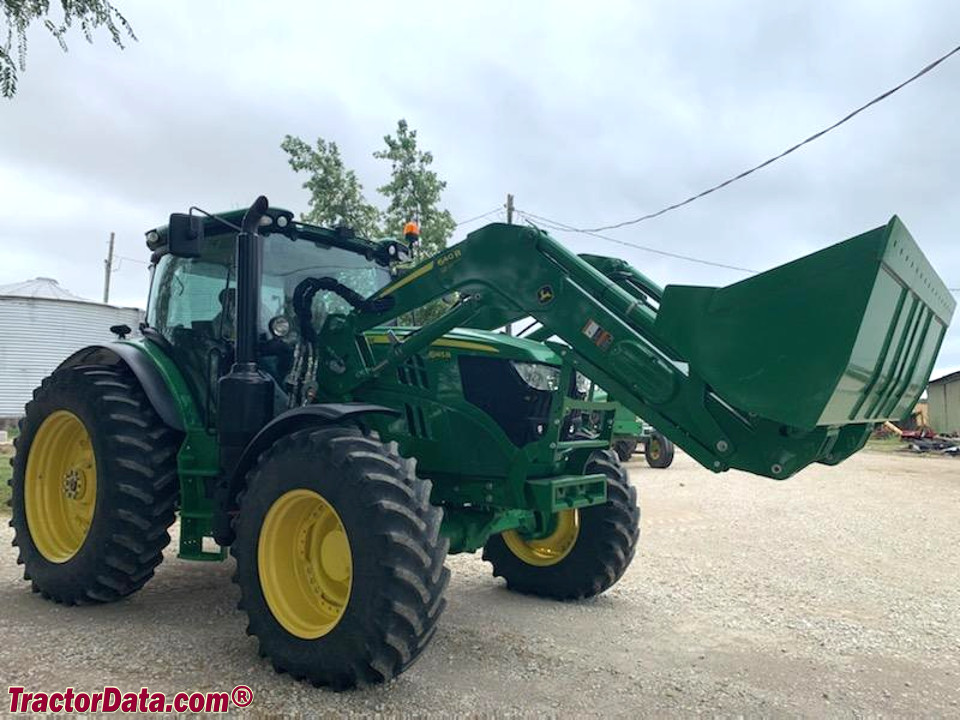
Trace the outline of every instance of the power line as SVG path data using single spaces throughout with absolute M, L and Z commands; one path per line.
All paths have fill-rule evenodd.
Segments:
M 515 211 L 534 225 L 541 224 L 550 229 L 566 232 L 575 232 L 585 234 L 614 243 L 656 254 L 695 263 L 752 274 L 759 271 L 742 267 L 702 259 L 645 246 L 600 234 L 594 231 L 575 228 L 522 210 Z
M 141 260 L 125 256 L 114 256 L 116 259 L 116 265 L 112 268 L 112 272 L 118 272 L 122 269 L 124 261 L 132 262 L 143 265 L 148 265 L 151 263 Z
M 960 51 L 960 44 L 948 52 L 928 64 L 906 80 L 857 108 L 833 124 L 819 131 L 773 157 L 718 184 L 685 199 L 654 212 L 626 221 L 590 228 L 571 228 L 570 231 L 588 234 L 637 224 L 660 216 L 684 206 L 721 189 L 754 173 L 772 164 L 844 124 L 862 112 L 891 96 L 929 72 Z
M 498 206 L 486 212 L 471 218 L 456 223 L 455 227 L 471 223 L 489 216 L 500 211 L 503 206 L 499 205 Z
M 146 261 L 138 259 L 125 256 L 117 256 L 119 260 L 124 260 L 144 265 L 149 265 L 150 263 Z
M 575 232 L 588 235 L 633 248 L 695 263 L 754 274 L 760 271 L 730 265 L 665 251 L 610 237 L 588 230 L 575 228 L 525 211 L 517 210 L 517 213 L 533 224 L 548 229 L 564 232 Z M 960 288 L 947 288 L 950 293 L 960 293 Z
M 585 234 L 617 244 L 664 256 L 695 263 L 753 274 L 759 271 L 742 267 L 711 261 L 662 250 L 603 235 L 591 230 L 580 229 L 525 211 L 517 209 L 516 213 L 535 225 L 562 232 L 573 232 Z M 470 223 L 497 213 L 504 215 L 504 206 L 500 205 L 487 212 L 464 221 L 460 222 L 457 226 Z M 114 256 L 119 261 L 114 271 L 119 271 L 123 261 L 127 261 L 148 266 L 149 262 L 126 256 Z M 948 288 L 949 292 L 960 293 L 960 288 Z

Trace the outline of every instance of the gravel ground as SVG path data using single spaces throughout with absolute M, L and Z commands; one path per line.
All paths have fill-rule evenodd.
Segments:
M 68 686 L 93 691 L 112 683 L 125 690 L 227 690 L 244 683 L 256 692 L 250 711 L 261 714 L 601 715 L 960 716 L 960 461 L 864 452 L 836 468 L 816 466 L 783 484 L 733 472 L 716 477 L 679 454 L 672 468 L 657 472 L 636 461 L 629 466 L 642 491 L 643 531 L 638 557 L 619 585 L 593 601 L 559 604 L 510 594 L 477 556 L 452 556 L 448 608 L 434 641 L 412 670 L 384 687 L 339 694 L 316 690 L 275 674 L 243 632 L 244 619 L 233 609 L 238 595 L 230 582 L 231 564 L 211 565 L 177 561 L 172 551 L 144 592 L 112 606 L 62 608 L 29 593 L 11 549 L 0 553 L 0 689 L 12 684 L 50 691 Z

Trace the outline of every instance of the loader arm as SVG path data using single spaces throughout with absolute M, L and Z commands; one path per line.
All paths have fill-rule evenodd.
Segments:
M 542 324 L 541 337 L 557 336 L 567 344 L 559 352 L 572 354 L 575 367 L 657 428 L 705 467 L 718 472 L 734 468 L 777 479 L 788 477 L 812 462 L 837 463 L 862 447 L 875 424 L 910 412 L 926 384 L 955 302 L 896 217 L 888 225 L 725 288 L 670 286 L 662 290 L 624 262 L 592 255 L 582 259 L 537 228 L 494 224 L 470 234 L 462 243 L 427 260 L 371 297 L 385 301 L 367 306 L 326 325 L 322 343 L 327 372 L 320 372 L 320 383 L 329 393 L 343 396 L 408 358 L 457 325 L 481 327 L 530 316 Z M 462 298 L 445 315 L 393 344 L 389 359 L 374 363 L 363 332 L 455 291 Z

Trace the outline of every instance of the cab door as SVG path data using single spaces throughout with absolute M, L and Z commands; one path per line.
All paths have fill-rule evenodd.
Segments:
M 179 367 L 207 424 L 214 425 L 217 405 L 217 380 L 229 370 L 235 351 L 236 323 L 236 296 L 234 262 L 234 238 L 230 236 L 204 238 L 199 258 L 182 258 L 164 254 L 154 269 L 148 306 L 146 336 L 158 342 Z

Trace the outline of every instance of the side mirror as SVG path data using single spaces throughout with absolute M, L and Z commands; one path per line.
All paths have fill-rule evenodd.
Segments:
M 167 237 L 168 250 L 171 255 L 182 258 L 195 258 L 200 256 L 200 244 L 204 235 L 203 222 L 201 217 L 185 214 L 176 213 L 170 215 Z

